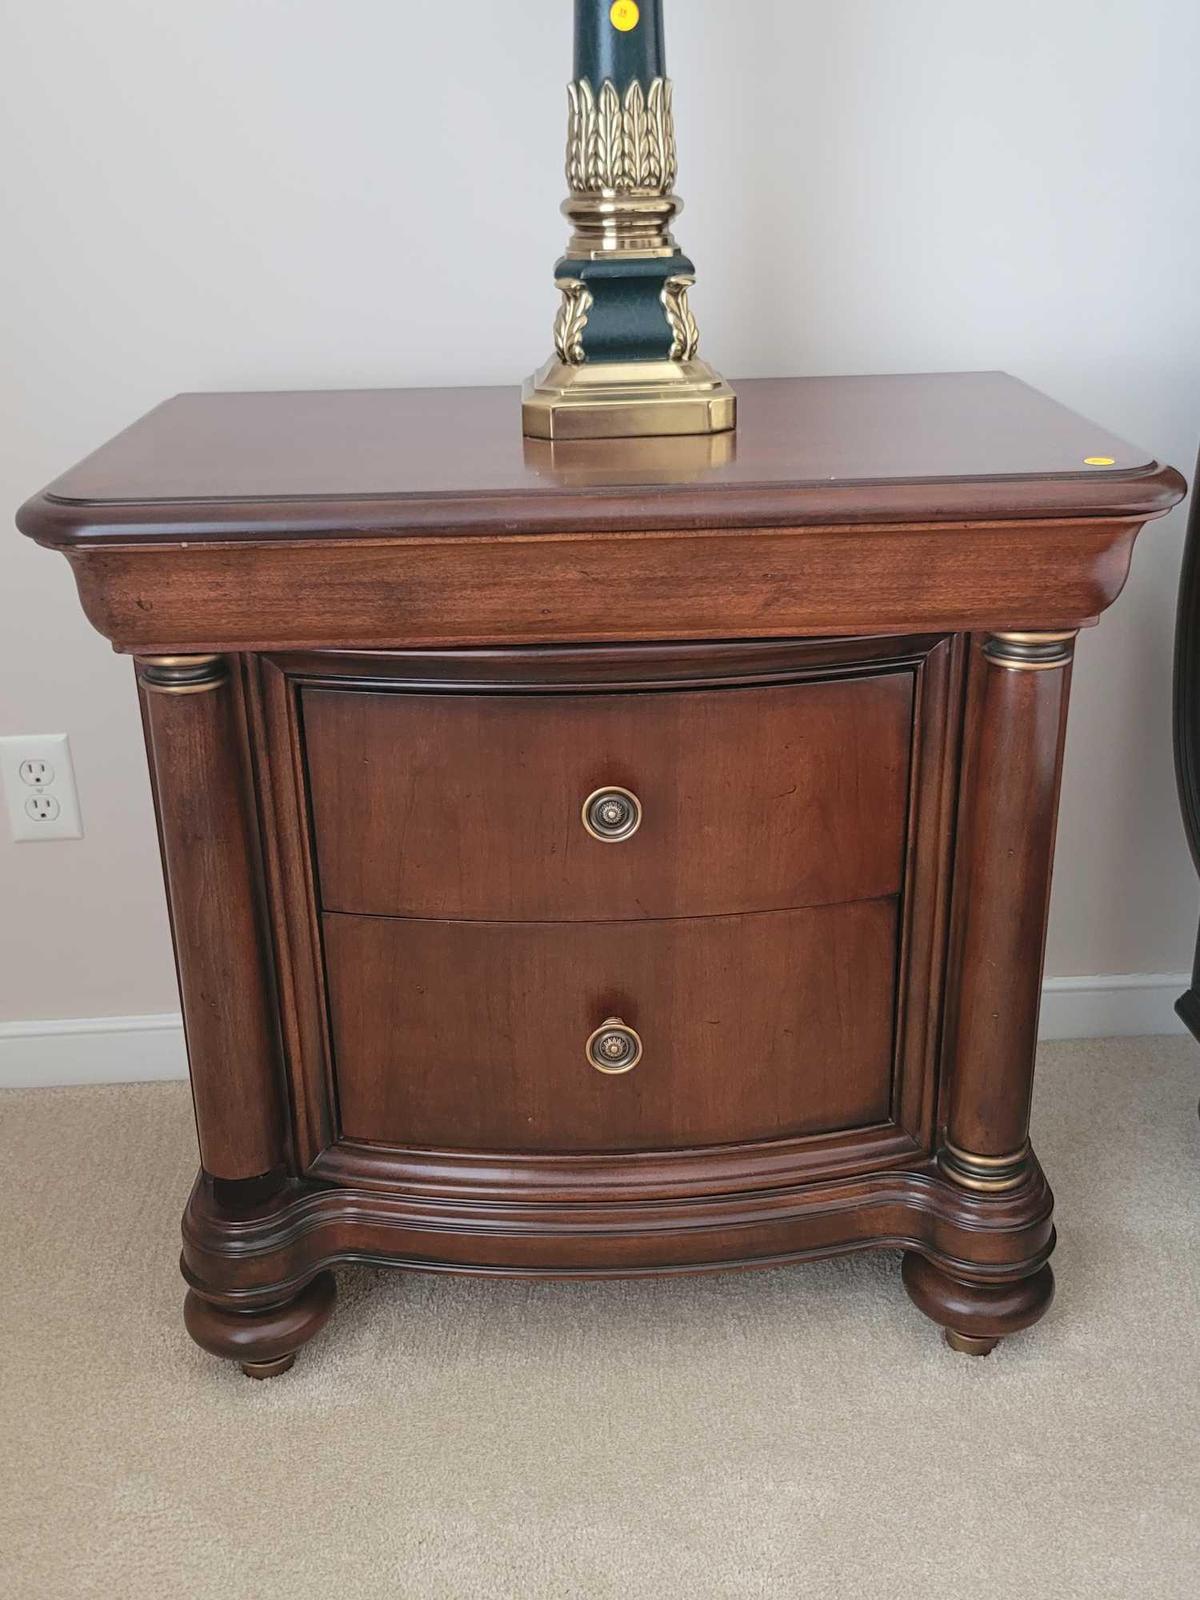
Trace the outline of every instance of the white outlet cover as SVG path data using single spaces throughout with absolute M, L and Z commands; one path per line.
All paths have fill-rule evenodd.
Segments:
M 13 839 L 18 842 L 56 841 L 84 837 L 68 737 L 64 734 L 0 736 L 0 772 Z M 46 763 L 51 770 L 50 780 L 31 787 L 21 773 L 23 764 L 30 761 Z M 41 803 L 53 800 L 53 805 Z

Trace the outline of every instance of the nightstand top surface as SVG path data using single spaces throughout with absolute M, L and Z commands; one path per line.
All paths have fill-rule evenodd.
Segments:
M 514 534 L 599 529 L 622 530 L 1154 514 L 1176 503 L 1184 489 L 1178 473 L 1002 372 L 939 374 L 739 381 L 739 432 L 710 439 L 652 439 L 550 445 L 521 438 L 519 394 L 509 388 L 483 388 L 184 394 L 168 400 L 56 481 L 22 510 L 20 524 L 29 535 L 51 545 L 455 533 Z

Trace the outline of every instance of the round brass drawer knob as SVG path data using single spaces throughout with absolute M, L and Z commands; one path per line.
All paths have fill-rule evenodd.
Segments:
M 603 842 L 620 842 L 633 836 L 641 825 L 643 813 L 641 802 L 631 791 L 617 787 L 607 787 L 596 791 L 585 801 L 582 813 L 584 825 L 590 835 Z
M 588 1038 L 586 1049 L 588 1061 L 596 1070 L 609 1075 L 620 1075 L 631 1071 L 642 1059 L 643 1047 L 639 1034 L 618 1018 L 610 1018 Z

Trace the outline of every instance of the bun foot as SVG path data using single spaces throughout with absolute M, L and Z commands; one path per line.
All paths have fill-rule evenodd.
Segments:
M 975 1356 L 986 1356 L 1005 1338 L 1032 1325 L 1042 1317 L 1054 1297 L 1054 1277 L 1048 1264 L 1026 1277 L 1003 1283 L 978 1283 L 953 1277 L 920 1255 L 910 1252 L 903 1257 L 902 1274 L 904 1286 L 917 1308 L 945 1330 L 945 1340 L 952 1350 Z
M 326 1271 L 317 1276 L 290 1300 L 270 1306 L 238 1311 L 208 1299 L 192 1288 L 185 1297 L 184 1318 L 188 1332 L 199 1346 L 215 1356 L 237 1361 L 246 1375 L 259 1380 L 277 1376 L 290 1369 L 300 1348 L 326 1325 L 332 1310 L 336 1293 L 333 1273 Z

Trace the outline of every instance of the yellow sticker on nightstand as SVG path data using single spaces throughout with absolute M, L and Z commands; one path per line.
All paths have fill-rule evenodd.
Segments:
M 1084 464 L 1094 467 L 1110 467 L 1116 464 L 1115 458 L 1104 456 L 1094 456 L 1086 458 Z
M 615 0 L 610 12 L 610 19 L 614 28 L 623 32 L 633 31 L 637 26 L 640 20 L 640 9 L 635 0 Z

